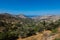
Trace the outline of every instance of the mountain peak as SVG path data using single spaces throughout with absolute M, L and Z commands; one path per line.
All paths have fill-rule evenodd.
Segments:
M 15 15 L 18 17 L 21 18 L 27 18 L 24 14 Z

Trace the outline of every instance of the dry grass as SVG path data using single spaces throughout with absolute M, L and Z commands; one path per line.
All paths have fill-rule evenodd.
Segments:
M 54 34 L 56 35 L 51 35 L 52 32 L 50 31 L 43 31 L 43 33 L 40 33 L 36 35 L 32 36 L 22 39 L 20 38 L 16 40 L 54 40 L 56 38 L 60 38 L 60 33 Z M 45 35 L 46 34 L 48 35 Z
M 43 37 L 44 37 L 44 33 L 48 34 L 48 35 L 52 32 L 50 31 L 45 31 L 42 33 L 40 33 L 36 35 L 29 37 L 22 39 L 20 38 L 16 40 L 44 40 Z
M 27 38 L 22 39 L 20 38 L 17 40 L 40 40 L 42 38 L 43 34 L 37 34 L 39 35 L 35 35 Z

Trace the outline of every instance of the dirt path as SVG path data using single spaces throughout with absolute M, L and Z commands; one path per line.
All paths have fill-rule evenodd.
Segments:
M 59 35 L 57 34 L 52 36 L 51 36 L 46 39 L 48 40 L 53 40 Z
M 41 39 L 43 35 L 41 34 L 37 34 L 39 35 L 36 35 L 29 37 L 23 39 L 19 38 L 18 40 L 41 40 Z
M 50 33 L 46 32 L 47 35 L 43 34 L 44 33 L 40 33 L 36 35 L 29 37 L 23 39 L 19 38 L 18 40 L 54 40 L 58 35 L 59 34 L 50 35 Z M 49 34 L 47 34 L 47 33 L 48 33 Z

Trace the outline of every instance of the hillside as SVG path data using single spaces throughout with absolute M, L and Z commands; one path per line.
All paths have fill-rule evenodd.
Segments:
M 43 31 L 43 33 L 39 33 L 36 35 L 31 36 L 23 39 L 21 38 L 16 39 L 18 40 L 55 40 L 55 38 L 60 38 L 59 34 L 60 36 L 60 33 L 55 34 L 53 35 L 51 31 L 47 30 L 48 31 Z
M 35 40 L 35 37 L 38 40 L 40 39 L 40 36 L 42 34 L 42 35 L 45 36 L 43 35 L 44 34 L 44 31 L 47 33 L 46 31 L 48 30 L 51 31 L 52 33 L 54 33 L 54 34 L 57 33 L 57 28 L 60 27 L 60 16 L 47 16 L 45 17 L 45 16 L 43 16 L 41 17 L 39 16 L 37 17 L 37 19 L 34 19 L 34 18 L 32 19 L 32 18 L 30 18 L 31 17 L 25 16 L 25 15 L 12 15 L 12 14 L 8 14 L 8 13 L 0 14 L 0 40 L 17 40 L 18 38 L 21 38 L 25 40 L 28 40 L 28 39 L 33 40 L 32 37 L 34 38 L 34 40 Z M 42 37 L 42 38 L 45 38 L 45 37 Z M 42 39 L 45 40 L 45 39 Z M 21 40 L 19 39 L 19 40 Z M 34 16 L 35 17 L 35 16 Z M 40 18 L 40 19 L 39 19 Z M 56 19 L 56 20 L 55 19 Z M 55 20 L 55 21 L 54 21 Z M 37 33 L 38 33 L 38 34 Z
M 39 16 L 33 17 L 31 18 L 34 19 L 36 21 L 45 20 L 49 21 L 50 20 L 55 21 L 59 19 L 60 19 L 60 16 L 56 15 L 47 15 L 43 16 Z

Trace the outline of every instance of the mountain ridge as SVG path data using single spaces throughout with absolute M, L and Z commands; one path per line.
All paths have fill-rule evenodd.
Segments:
M 0 16 L 1 15 L 11 16 L 21 18 L 27 19 L 25 18 L 30 18 L 38 21 L 43 20 L 53 20 L 58 19 L 56 20 L 60 19 L 60 16 L 58 15 L 47 15 L 43 16 L 39 15 L 41 16 L 37 15 L 23 15 L 25 14 L 13 15 L 8 13 L 4 13 L 2 14 L 1 12 Z

